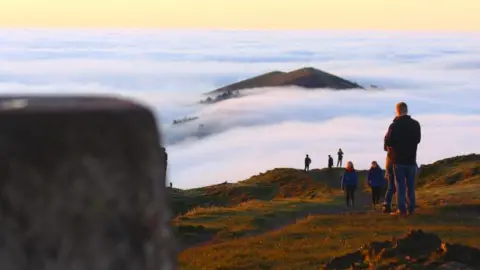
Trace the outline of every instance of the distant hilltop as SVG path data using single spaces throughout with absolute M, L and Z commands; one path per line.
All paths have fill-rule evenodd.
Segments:
M 311 89 L 316 88 L 326 88 L 339 90 L 356 89 L 365 89 L 356 83 L 355 83 L 334 75 L 311 67 L 307 67 L 296 70 L 290 72 L 274 71 L 228 85 L 206 93 L 209 97 L 200 103 L 212 103 L 235 97 L 240 96 L 240 91 L 253 88 L 272 87 L 295 86 Z
M 381 90 L 383 89 L 375 85 L 365 88 L 356 83 L 312 67 L 306 67 L 289 72 L 275 71 L 270 72 L 225 86 L 204 94 L 209 97 L 198 102 L 202 104 L 211 104 L 230 99 L 242 96 L 242 91 L 247 89 L 269 87 L 276 87 L 295 86 L 308 89 L 323 88 L 338 90 L 360 89 L 363 90 Z M 200 118 L 195 116 L 193 117 L 186 117 L 174 120 L 172 124 L 177 125 L 191 122 Z M 207 128 L 200 124 L 197 133 L 202 134 L 201 136 L 205 136 Z

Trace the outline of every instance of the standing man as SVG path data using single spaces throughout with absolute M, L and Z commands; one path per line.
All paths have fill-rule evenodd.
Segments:
M 343 154 L 344 154 L 341 148 L 340 148 L 337 154 L 338 156 L 337 167 L 341 167 L 342 166 Z
M 333 159 L 330 154 L 329 156 L 328 154 L 328 168 L 331 169 L 333 167 L 334 163 Z
M 421 140 L 421 128 L 419 122 L 415 120 L 408 115 L 408 108 L 406 103 L 402 102 L 396 104 L 396 117 L 389 127 L 384 142 L 388 150 L 387 153 L 393 164 L 393 169 L 397 194 L 397 204 L 398 210 L 391 214 L 405 216 L 408 214 L 413 214 L 415 209 L 415 180 L 417 168 L 416 156 L 417 152 L 417 147 Z M 405 204 L 408 197 L 408 210 Z
M 305 158 L 305 169 L 303 170 L 308 171 L 309 171 L 309 165 L 311 164 L 311 160 L 308 155 L 308 153 Z

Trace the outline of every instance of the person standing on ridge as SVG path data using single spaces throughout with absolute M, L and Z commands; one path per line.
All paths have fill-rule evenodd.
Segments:
M 346 203 L 347 207 L 351 206 L 354 207 L 354 202 L 355 196 L 354 196 L 358 183 L 358 176 L 356 171 L 355 171 L 353 163 L 350 161 L 347 162 L 346 170 L 341 180 L 341 186 L 342 190 L 344 190 L 346 197 Z
M 165 147 L 161 146 L 160 148 L 161 156 L 163 158 L 163 162 L 165 170 L 165 182 L 167 182 L 168 181 L 167 176 L 167 171 L 168 159 L 168 155 L 166 151 Z M 172 183 L 170 181 L 170 187 L 172 187 Z
M 376 209 L 376 205 L 379 204 L 381 190 L 384 184 L 384 175 L 383 170 L 379 167 L 377 162 L 376 161 L 372 161 L 371 166 L 368 173 L 367 180 L 368 184 L 371 189 L 372 195 L 372 203 L 373 209 Z
M 421 128 L 419 122 L 415 120 L 408 115 L 408 109 L 407 104 L 403 102 L 396 103 L 396 117 L 389 127 L 384 139 L 384 143 L 388 148 L 387 154 L 392 161 L 397 195 L 397 204 L 398 210 L 391 214 L 406 216 L 414 213 L 416 204 L 415 191 L 415 180 L 418 167 L 416 159 L 417 151 L 417 147 L 421 140 Z M 405 204 L 408 197 L 408 210 Z
M 337 154 L 338 156 L 337 167 L 341 167 L 342 166 L 343 154 L 344 154 L 341 148 L 340 148 Z
M 332 169 L 332 168 L 334 164 L 333 157 L 332 159 L 331 155 L 328 155 L 328 168 L 331 169 Z
M 310 160 L 308 153 L 305 158 L 305 169 L 303 170 L 308 171 L 309 171 L 309 166 L 311 163 L 311 158 Z
M 165 171 L 167 171 L 168 157 L 168 155 L 166 151 L 165 147 L 162 146 L 161 148 L 162 156 L 165 168 Z

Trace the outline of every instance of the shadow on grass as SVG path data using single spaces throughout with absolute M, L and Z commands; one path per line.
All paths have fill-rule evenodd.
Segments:
M 439 213 L 444 214 L 455 214 L 464 216 L 467 215 L 471 215 L 476 218 L 480 215 L 480 204 L 464 204 L 460 205 L 445 205 L 438 208 Z
M 177 240 L 181 243 L 182 249 L 188 247 L 200 244 L 200 243 L 204 243 L 208 241 L 214 237 L 220 230 L 218 229 L 205 228 L 204 226 L 198 225 L 197 226 L 187 225 L 183 226 L 174 226 L 174 233 L 176 234 Z

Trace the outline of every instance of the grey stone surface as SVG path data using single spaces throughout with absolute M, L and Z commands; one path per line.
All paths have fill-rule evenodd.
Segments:
M 38 98 L 18 97 L 13 101 L 8 97 L 0 97 L 0 269 L 5 270 L 144 270 L 175 269 L 175 243 L 168 224 L 170 217 L 165 196 L 165 166 L 159 148 L 160 137 L 154 116 L 149 109 L 128 101 L 109 98 Z

